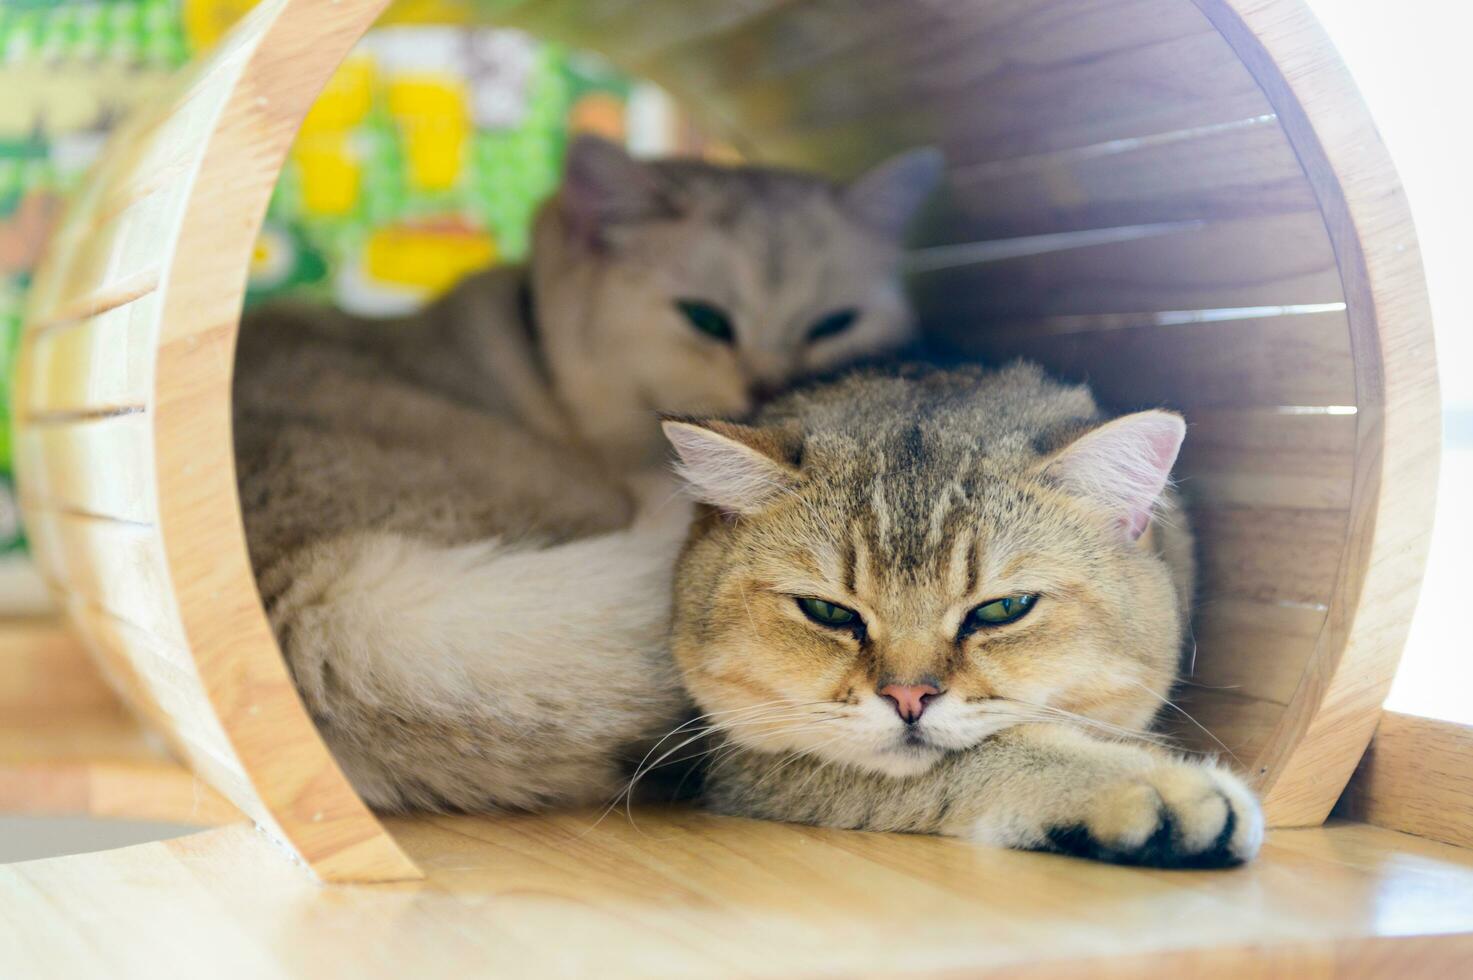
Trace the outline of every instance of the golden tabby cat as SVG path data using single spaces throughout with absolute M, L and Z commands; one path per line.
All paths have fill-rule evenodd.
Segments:
M 850 828 L 947 834 L 1015 848 L 1046 849 L 1128 863 L 1201 867 L 1237 864 L 1257 853 L 1263 823 L 1253 795 L 1225 768 L 1172 754 L 1135 735 L 1150 724 L 1174 681 L 1192 590 L 1192 541 L 1166 483 L 1186 427 L 1178 415 L 1158 410 L 1104 420 L 1086 388 L 1049 381 L 1032 365 L 998 371 L 864 373 L 780 398 L 746 427 L 723 422 L 666 422 L 684 476 L 709 509 L 694 529 L 678 570 L 673 650 L 689 691 L 726 742 L 709 771 L 705 792 L 714 807 L 729 813 Z

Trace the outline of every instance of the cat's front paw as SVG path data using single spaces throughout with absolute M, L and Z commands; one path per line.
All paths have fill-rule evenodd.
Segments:
M 1255 857 L 1264 838 L 1261 807 L 1246 786 L 1230 772 L 1203 765 L 1168 763 L 1127 779 L 1104 785 L 1085 803 L 1080 821 L 1048 829 L 1046 849 L 1072 855 L 1122 864 L 1167 868 L 1218 868 L 1235 866 Z

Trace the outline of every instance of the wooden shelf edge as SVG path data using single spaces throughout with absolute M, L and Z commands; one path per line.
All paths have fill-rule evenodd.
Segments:
M 1334 811 L 1340 816 L 1466 848 L 1473 848 L 1473 726 L 1392 712 L 1384 713 L 1369 747 Z

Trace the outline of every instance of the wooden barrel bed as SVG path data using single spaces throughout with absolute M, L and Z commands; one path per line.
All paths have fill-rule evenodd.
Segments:
M 484 19 L 601 52 L 625 69 L 668 87 L 696 120 L 755 158 L 848 174 L 898 148 L 933 142 L 950 164 L 947 187 L 910 260 L 923 320 L 945 341 L 990 360 L 1026 355 L 1069 377 L 1088 378 L 1111 407 L 1178 406 L 1192 423 L 1179 473 L 1199 530 L 1204 571 L 1191 676 L 1180 701 L 1213 737 L 1184 722 L 1182 736 L 1202 748 L 1221 742 L 1262 793 L 1273 825 L 1318 824 L 1329 812 L 1372 734 L 1415 604 L 1431 521 L 1439 438 L 1435 358 L 1417 244 L 1401 189 L 1367 112 L 1327 38 L 1299 0 L 479 0 Z M 121 127 L 55 236 L 35 285 L 19 357 L 14 432 L 27 530 L 45 576 L 117 689 L 193 769 L 327 880 L 411 879 L 419 873 L 344 780 L 295 694 L 263 613 L 247 558 L 233 468 L 230 401 L 232 361 L 249 260 L 272 188 L 300 122 L 336 66 L 379 15 L 385 0 L 264 0 L 219 46 Z

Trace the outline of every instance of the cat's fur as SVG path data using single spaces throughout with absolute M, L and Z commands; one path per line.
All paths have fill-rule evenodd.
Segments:
M 1244 861 L 1257 851 L 1263 825 L 1254 797 L 1233 774 L 1209 762 L 1184 759 L 1130 735 L 1148 727 L 1173 684 L 1192 592 L 1192 541 L 1166 482 L 1185 428 L 1179 417 L 1159 410 L 1106 421 L 1086 388 L 1051 381 L 1029 364 L 996 371 L 861 373 L 779 399 L 747 427 L 723 422 L 667 422 L 685 477 L 710 508 L 695 527 L 678 571 L 672 646 L 689 690 L 726 742 L 706 776 L 711 805 L 729 813 L 842 827 L 949 834 L 1017 848 L 1045 848 L 1137 864 L 1211 866 Z M 1008 595 L 1039 595 L 1033 610 L 1009 625 L 961 630 L 969 609 Z M 858 612 L 864 628 L 835 629 L 809 621 L 794 597 L 816 597 Z M 891 683 L 934 686 L 913 725 L 878 691 Z
M 934 153 L 905 154 L 846 186 L 787 171 L 714 167 L 687 161 L 635 162 L 611 145 L 586 138 L 573 144 L 563 188 L 538 214 L 530 265 L 476 275 L 418 316 L 378 323 L 321 310 L 277 308 L 247 318 L 237 357 L 234 418 L 238 472 L 248 541 L 267 610 L 301 695 L 348 776 L 371 804 L 383 808 L 535 807 L 609 799 L 623 783 L 629 758 L 688 708 L 665 648 L 672 566 L 687 522 L 686 505 L 648 474 L 662 450 L 656 411 L 744 412 L 758 388 L 905 341 L 912 327 L 896 281 L 900 234 L 938 175 Z M 722 343 L 693 331 L 674 304 L 689 297 L 723 305 L 735 325 L 735 342 Z M 851 306 L 859 315 L 844 335 L 805 343 L 810 318 Z

